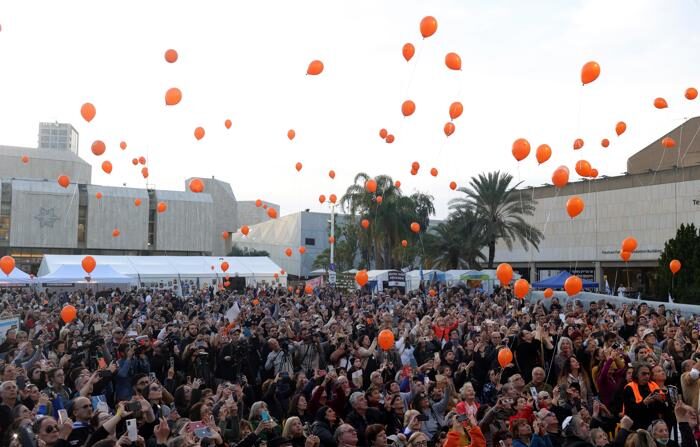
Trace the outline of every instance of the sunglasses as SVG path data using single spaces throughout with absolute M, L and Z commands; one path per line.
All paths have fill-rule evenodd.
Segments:
M 50 425 L 45 428 L 45 433 L 49 434 L 55 431 L 59 431 L 59 429 L 57 425 Z

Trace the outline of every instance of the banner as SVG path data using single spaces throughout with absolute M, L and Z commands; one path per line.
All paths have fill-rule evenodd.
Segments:
M 5 340 L 7 332 L 14 327 L 14 329 L 19 329 L 20 321 L 19 317 L 11 317 L 5 318 L 0 320 L 0 342 L 3 342 Z
M 388 287 L 406 287 L 406 277 L 404 272 L 398 271 L 389 271 L 388 274 Z

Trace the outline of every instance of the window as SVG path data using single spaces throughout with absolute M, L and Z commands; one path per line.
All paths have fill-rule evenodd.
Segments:
M 305 238 L 305 245 L 310 246 L 315 246 L 315 238 Z
M 87 202 L 87 189 L 86 185 L 82 184 L 78 185 L 79 195 L 78 233 L 77 235 L 78 243 L 80 248 L 84 248 L 86 241 L 88 209 Z
M 9 242 L 11 219 L 11 205 L 12 187 L 10 182 L 2 183 L 2 192 L 0 196 L 0 242 Z

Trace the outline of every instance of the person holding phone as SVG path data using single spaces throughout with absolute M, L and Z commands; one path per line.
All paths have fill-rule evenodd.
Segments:
M 446 440 L 443 447 L 486 447 L 486 440 L 474 416 L 475 415 L 465 415 L 453 414 L 448 417 L 450 425 Z M 468 443 L 468 439 L 472 442 Z

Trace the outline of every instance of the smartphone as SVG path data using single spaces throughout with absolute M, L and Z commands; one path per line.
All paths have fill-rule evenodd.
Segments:
M 57 409 L 58 414 L 59 424 L 61 425 L 68 419 L 68 415 L 67 410 L 63 409 L 59 409 L 58 411 Z
M 537 391 L 535 387 L 530 387 L 530 393 L 533 398 L 533 401 L 536 409 L 539 409 L 538 402 L 538 395 Z
M 327 368 L 329 373 L 334 373 L 335 371 L 335 370 L 334 366 L 330 365 L 332 366 L 328 366 L 328 368 Z
M 149 377 L 151 381 L 152 382 L 157 380 L 156 378 L 156 374 L 154 372 L 150 372 L 149 375 Z
M 435 353 L 434 354 L 434 361 L 437 362 L 441 362 L 440 354 L 441 353 L 437 352 Z
M 269 422 L 270 420 L 270 416 L 268 411 L 267 410 L 263 410 L 261 413 L 261 421 L 264 422 Z
M 249 337 L 251 336 L 251 332 L 250 328 L 246 326 L 246 327 L 243 328 L 243 333 L 245 337 Z
M 23 376 L 17 376 L 16 379 L 16 383 L 19 390 L 24 390 L 26 386 L 26 378 Z
M 668 394 L 671 404 L 675 406 L 675 405 L 678 401 L 679 396 L 678 392 L 678 388 L 675 386 L 671 385 L 667 387 Z
M 102 330 L 102 325 L 98 323 L 95 323 L 93 326 L 94 333 L 95 332 L 101 332 Z
M 126 421 L 127 431 L 128 437 L 131 442 L 136 442 L 137 440 L 138 433 L 137 432 L 137 426 L 136 419 L 132 418 L 133 419 L 129 419 Z
M 170 357 L 169 362 L 170 369 L 171 368 L 175 368 L 175 361 L 174 357 Z
M 461 423 L 462 422 L 467 421 L 469 418 L 470 417 L 466 414 L 460 414 L 456 416 L 457 420 L 457 421 Z
M 200 420 L 201 421 L 193 421 L 188 424 L 188 431 L 192 432 L 196 436 L 201 439 L 208 438 L 212 438 L 213 434 L 208 426 L 204 422 Z
M 141 405 L 140 402 L 136 401 L 129 401 L 125 406 L 125 410 L 129 412 L 135 412 L 141 409 Z
M 103 370 L 99 370 L 98 376 L 102 378 L 108 378 L 112 377 L 112 373 L 110 370 L 106 369 L 101 369 Z

